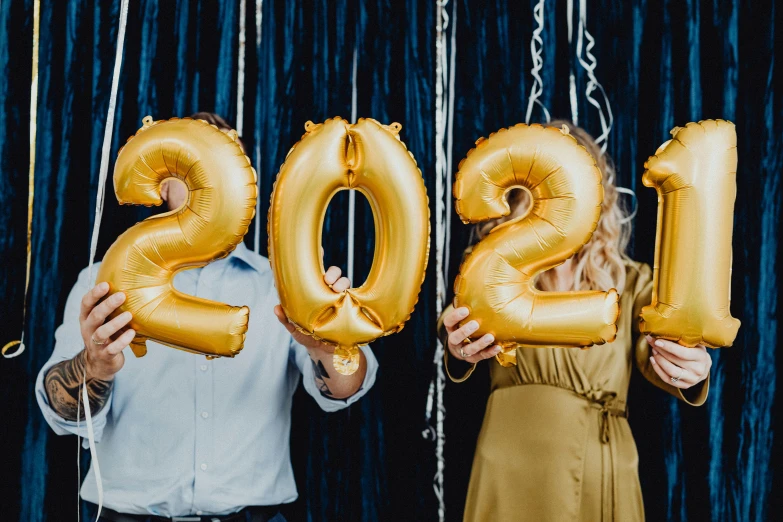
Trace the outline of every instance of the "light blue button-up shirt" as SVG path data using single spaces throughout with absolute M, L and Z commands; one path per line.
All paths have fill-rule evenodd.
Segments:
M 325 411 L 338 411 L 359 399 L 374 383 L 378 364 L 369 347 L 363 347 L 368 367 L 361 390 L 347 400 L 334 400 L 323 396 L 316 386 L 307 349 L 296 342 L 274 316 L 273 308 L 279 302 L 268 260 L 239 245 L 232 254 L 201 269 L 186 270 L 175 275 L 174 286 L 185 293 L 233 305 L 249 305 L 250 317 L 244 348 L 235 358 L 221 358 L 213 360 L 148 341 L 148 354 L 139 359 L 126 349 L 124 366 L 116 376 L 109 403 L 93 418 L 97 452 L 103 480 L 104 505 L 119 512 L 171 516 L 194 514 L 226 514 L 251 505 L 273 505 L 295 501 L 297 493 L 291 465 L 289 444 L 292 397 L 302 374 L 305 389 Z M 91 287 L 83 270 L 68 297 L 62 325 L 56 330 L 54 352 L 37 377 L 36 397 L 47 422 L 57 434 L 77 434 L 87 437 L 85 424 L 63 420 L 50 406 L 42 379 L 52 365 L 75 356 L 83 347 L 78 318 L 81 298 Z M 94 473 L 91 467 L 81 488 L 82 499 L 97 503 L 98 496 Z

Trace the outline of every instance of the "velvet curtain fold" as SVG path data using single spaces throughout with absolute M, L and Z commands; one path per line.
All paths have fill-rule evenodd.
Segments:
M 656 196 L 640 183 L 644 160 L 667 138 L 671 127 L 704 118 L 727 118 L 737 123 L 740 156 L 734 242 L 733 314 L 744 322 L 734 347 L 711 352 L 714 358 L 711 396 L 706 407 L 691 410 L 637 379 L 631 384 L 630 419 L 640 452 L 640 472 L 649 520 L 767 520 L 783 507 L 779 488 L 783 422 L 776 379 L 782 364 L 775 351 L 779 340 L 780 254 L 783 76 L 776 52 L 783 52 L 782 9 L 770 0 L 616 0 L 588 3 L 588 28 L 595 38 L 596 73 L 608 93 L 615 119 L 607 150 L 617 162 L 618 184 L 637 190 L 639 208 L 630 255 L 650 263 L 654 249 Z M 76 519 L 75 441 L 53 435 L 39 413 L 32 391 L 37 371 L 49 356 L 68 290 L 87 261 L 100 154 L 116 42 L 119 0 L 42 1 L 37 155 L 32 278 L 28 303 L 27 354 L 0 362 L 0 431 L 2 438 L 0 509 L 3 520 L 38 521 Z M 402 124 L 401 138 L 418 161 L 431 199 L 435 198 L 435 2 L 408 0 L 264 0 L 260 43 L 256 34 L 256 0 L 248 0 L 243 142 L 260 178 L 261 254 L 266 254 L 266 220 L 272 184 L 287 151 L 303 135 L 305 122 L 350 115 L 352 50 L 358 48 L 358 116 Z M 437 504 L 431 485 L 435 467 L 433 445 L 421 437 L 435 335 L 435 265 L 431 262 L 417 309 L 402 332 L 373 344 L 381 364 L 378 382 L 368 396 L 347 411 L 326 415 L 300 393 L 295 401 L 291 448 L 301 497 L 291 509 L 292 520 L 435 520 Z M 206 109 L 235 120 L 239 1 L 133 0 L 130 8 L 111 159 L 148 113 L 158 120 Z M 458 4 L 454 166 L 480 137 L 524 120 L 531 79 L 530 39 L 536 2 L 449 0 Z M 24 282 L 32 0 L 0 0 L 0 293 L 0 345 L 19 336 Z M 468 384 L 446 388 L 446 519 L 460 520 L 476 440 L 488 394 L 488 376 L 480 370 Z M 598 135 L 598 114 L 583 96 L 587 80 L 568 43 L 566 2 L 549 1 L 544 8 L 542 102 L 554 117 L 570 117 L 568 74 L 573 66 L 577 86 L 579 123 Z M 330 206 L 324 228 L 326 262 L 346 267 L 347 196 L 340 192 Z M 98 251 L 99 259 L 117 235 L 155 210 L 117 205 L 111 192 L 107 197 Z M 356 220 L 356 283 L 360 285 L 373 260 L 373 218 L 366 200 L 358 197 Z M 470 230 L 452 215 L 450 279 L 455 276 Z M 245 241 L 253 248 L 253 226 Z

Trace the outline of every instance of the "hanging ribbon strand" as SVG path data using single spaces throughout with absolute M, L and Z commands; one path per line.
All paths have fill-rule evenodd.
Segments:
M 574 125 L 578 125 L 578 111 L 577 94 L 573 58 L 571 54 L 573 35 L 573 0 L 567 0 L 567 7 L 568 38 L 569 48 L 569 97 L 571 113 L 571 119 Z
M 533 8 L 533 16 L 537 26 L 534 30 L 531 39 L 530 47 L 533 64 L 531 71 L 533 78 L 533 83 L 531 87 L 525 119 L 526 123 L 529 124 L 534 104 L 539 106 L 543 110 L 547 123 L 551 119 L 548 111 L 544 105 L 538 100 L 543 92 L 543 82 L 540 73 L 543 67 L 543 39 L 540 37 L 544 29 L 544 16 L 545 0 L 540 0 Z
M 120 13 L 115 60 L 111 89 L 102 149 L 97 192 L 94 224 L 92 232 L 88 270 L 88 286 L 93 284 L 93 267 L 96 251 L 105 198 L 105 189 L 108 170 L 115 116 L 117 95 L 124 48 L 124 44 L 128 13 L 129 0 L 122 0 L 120 9 Z M 95 448 L 94 432 L 90 408 L 86 390 L 86 374 L 84 374 L 81 387 L 82 399 L 84 403 L 89 446 L 95 475 L 98 495 L 98 508 L 96 516 L 96 522 L 100 519 L 103 501 L 103 489 L 98 458 Z M 80 442 L 80 437 L 77 436 L 77 461 L 79 460 Z
M 24 331 L 26 323 L 26 310 L 31 268 L 33 207 L 34 203 L 35 171 L 37 124 L 38 74 L 39 39 L 40 31 L 40 0 L 35 0 L 33 6 L 33 36 L 31 89 L 29 131 L 29 154 L 28 208 L 26 246 L 26 260 L 25 283 L 23 298 L 22 323 L 20 340 L 10 341 L 0 351 L 5 358 L 13 358 L 19 356 L 25 351 L 24 336 Z M 20 346 L 15 352 L 8 353 L 13 346 Z
M 237 86 L 237 101 L 236 124 L 237 135 L 241 137 L 243 133 L 244 107 L 245 65 L 246 24 L 246 0 L 240 0 L 238 48 L 238 63 Z
M 580 10 L 577 37 L 577 47 L 576 52 L 578 61 L 585 71 L 588 77 L 588 81 L 585 92 L 588 102 L 598 109 L 602 133 L 595 139 L 596 143 L 601 145 L 601 151 L 605 152 L 607 147 L 609 134 L 613 124 L 613 116 L 608 97 L 604 89 L 595 76 L 595 71 L 597 60 L 591 52 L 595 44 L 595 40 L 586 28 L 587 20 L 587 0 L 580 0 L 579 5 Z M 598 89 L 603 97 L 603 105 L 593 96 L 593 92 Z M 583 45 L 585 58 L 582 57 Z M 583 44 L 586 39 L 586 45 Z
M 263 0 L 256 0 L 255 7 L 255 15 L 256 37 L 255 41 L 257 61 L 261 53 L 262 31 L 262 22 Z M 258 197 L 256 203 L 256 208 L 254 230 L 254 250 L 256 254 L 260 254 L 260 232 L 261 228 L 260 209 L 262 198 Z M 255 159 L 256 167 L 258 172 L 257 181 L 258 194 L 261 194 L 261 153 L 260 139 L 257 139 L 255 145 Z M 256 89 L 259 94 L 260 83 L 257 83 Z M 257 94 L 257 103 L 260 99 L 260 95 Z M 260 120 L 255 125 L 261 125 Z M 260 137 L 260 132 L 256 134 Z
M 456 3 L 452 4 L 453 20 L 451 41 L 452 45 L 452 54 L 450 62 L 446 30 L 449 25 L 449 17 L 446 7 L 449 0 L 436 0 L 437 11 L 436 18 L 435 124 L 436 136 L 435 164 L 436 178 L 435 215 L 436 283 L 436 318 L 442 313 L 446 298 L 446 269 L 445 265 L 450 209 L 450 190 L 445 190 L 451 186 L 451 150 L 453 142 L 454 70 L 456 42 L 454 28 L 456 17 Z M 444 476 L 445 466 L 444 448 L 445 444 L 444 420 L 446 412 L 443 397 L 445 386 L 445 375 L 443 367 L 444 345 L 437 338 L 433 364 L 434 375 L 429 387 L 425 416 L 426 428 L 422 434 L 426 439 L 435 439 L 436 470 L 432 485 L 438 502 L 438 516 L 440 522 L 445 520 Z M 432 426 L 432 414 L 435 409 L 435 427 Z
M 349 200 L 348 211 L 347 253 L 347 278 L 353 282 L 354 268 L 355 221 L 356 190 L 348 190 L 348 196 Z M 351 111 L 351 123 L 356 123 L 357 119 L 357 76 L 358 54 L 358 37 L 353 49 L 352 68 L 352 88 Z

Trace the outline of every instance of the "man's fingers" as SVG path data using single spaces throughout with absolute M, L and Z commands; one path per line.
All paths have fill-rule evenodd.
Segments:
M 340 278 L 341 274 L 341 268 L 334 266 L 329 267 L 324 276 L 324 280 L 327 285 L 332 286 Z
M 349 288 L 351 284 L 349 279 L 346 277 L 340 277 L 332 286 L 332 290 L 337 293 L 341 293 Z
M 103 324 L 107 317 L 119 307 L 125 300 L 125 294 L 121 292 L 117 292 L 106 299 L 101 303 L 94 307 L 87 318 L 87 324 L 90 329 L 94 331 Z
M 647 338 L 648 343 L 661 351 L 675 356 L 682 360 L 693 361 L 700 359 L 697 351 L 705 348 L 688 348 L 671 341 L 663 339 L 656 339 L 648 335 Z
M 112 356 L 116 356 L 125 348 L 130 344 L 135 336 L 135 332 L 133 329 L 129 329 L 124 332 L 114 341 L 107 346 L 105 350 L 106 353 Z
M 449 334 L 448 342 L 453 345 L 459 345 L 474 332 L 478 329 L 479 325 L 477 321 L 471 320 L 465 325 Z
M 101 282 L 94 287 L 83 296 L 80 309 L 80 320 L 85 320 L 95 306 L 95 305 L 109 290 L 109 285 L 105 282 Z
M 462 320 L 463 320 L 468 316 L 469 312 L 468 307 L 460 307 L 453 310 L 448 314 L 444 318 L 444 326 L 448 329 L 452 328 Z
M 295 326 L 290 323 L 285 313 L 280 305 L 276 305 L 274 309 L 274 313 L 279 321 L 286 329 L 289 333 L 293 333 L 295 330 Z
M 130 312 L 126 311 L 98 328 L 92 336 L 93 341 L 98 341 L 98 344 L 103 344 L 113 336 L 131 321 L 132 315 Z

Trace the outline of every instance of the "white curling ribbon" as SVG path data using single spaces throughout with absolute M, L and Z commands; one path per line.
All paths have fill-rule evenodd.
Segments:
M 630 195 L 632 198 L 634 203 L 632 212 L 627 216 L 620 220 L 620 224 L 624 224 L 629 222 L 634 219 L 637 214 L 638 210 L 638 199 L 634 191 L 630 189 L 623 187 L 615 187 L 617 192 Z
M 533 81 L 529 97 L 525 120 L 529 125 L 534 104 L 539 106 L 543 110 L 547 123 L 551 120 L 549 112 L 544 105 L 540 102 L 539 98 L 543 92 L 543 82 L 540 73 L 543 67 L 543 40 L 541 37 L 544 27 L 544 14 L 545 0 L 541 0 L 534 6 L 533 15 L 538 27 L 533 32 L 530 45 L 531 56 L 533 63 L 531 70 Z
M 237 102 L 236 125 L 236 131 L 239 136 L 243 136 L 244 106 L 245 63 L 246 31 L 246 0 L 240 0 L 240 4 L 238 44 L 238 63 L 237 86 Z
M 85 408 L 85 416 L 88 435 L 88 440 L 92 462 L 92 467 L 94 471 L 98 496 L 98 509 L 95 522 L 99 522 L 103 504 L 103 498 L 104 494 L 103 490 L 102 481 L 98 458 L 95 446 L 95 441 L 94 430 L 89 399 L 86 387 L 86 372 L 83 376 L 81 389 L 82 393 L 82 398 Z
M 256 37 L 255 42 L 257 51 L 255 56 L 259 57 L 261 54 L 260 50 L 262 39 L 262 28 L 263 0 L 256 0 L 255 7 L 255 15 Z M 254 229 L 254 250 L 256 254 L 260 254 L 260 241 L 261 219 L 259 218 L 262 198 L 258 197 L 256 203 L 256 209 Z M 257 193 L 261 195 L 261 174 L 260 176 L 261 164 L 260 139 L 255 144 L 255 157 L 256 167 L 260 173 L 257 176 Z M 258 126 L 262 122 L 256 122 Z
M 591 51 L 595 44 L 595 40 L 586 28 L 587 14 L 586 0 L 580 0 L 580 9 L 577 39 L 577 49 L 576 51 L 578 60 L 588 76 L 588 82 L 586 88 L 586 97 L 589 103 L 598 109 L 602 132 L 596 139 L 596 143 L 601 145 L 601 151 L 605 152 L 607 147 L 609 134 L 613 125 L 613 116 L 608 97 L 603 87 L 597 79 L 594 72 L 597 64 L 597 60 Z M 601 92 L 606 110 L 605 114 L 604 107 L 591 95 L 596 89 Z M 582 56 L 583 41 L 586 39 L 587 43 L 584 47 L 586 60 Z

